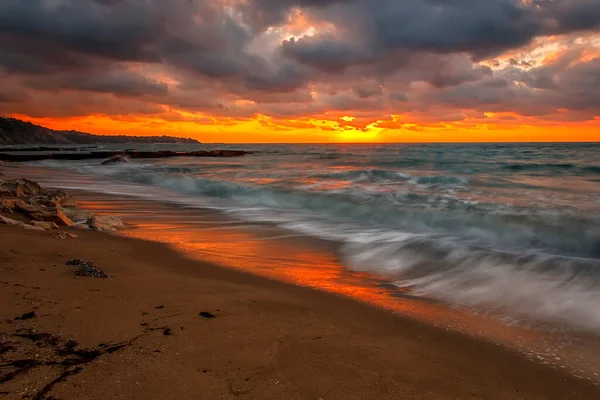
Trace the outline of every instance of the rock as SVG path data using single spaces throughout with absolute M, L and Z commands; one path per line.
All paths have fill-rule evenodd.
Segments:
M 0 223 L 4 224 L 9 225 L 20 227 L 25 229 L 34 230 L 44 231 L 44 229 L 36 226 L 29 225 L 21 221 L 16 220 L 0 215 Z
M 48 230 L 59 229 L 58 225 L 53 222 L 47 221 L 31 221 L 31 225 L 37 227 L 39 227 L 45 230 Z
M 37 221 L 52 222 L 60 226 L 73 226 L 74 224 L 64 213 L 60 207 L 55 204 L 52 200 L 46 199 L 49 201 L 44 204 L 38 204 L 45 202 L 40 201 L 35 204 L 28 203 L 22 200 L 16 200 L 14 204 L 13 210 L 24 214 Z
M 129 160 L 125 157 L 121 155 L 115 155 L 102 162 L 101 165 L 106 165 L 120 163 L 129 163 Z
M 40 221 L 48 221 L 56 223 L 59 226 L 65 226 L 70 227 L 75 225 L 64 213 L 60 208 L 55 206 L 54 208 L 48 207 L 41 211 L 37 212 L 30 212 L 29 214 L 32 219 Z
M 123 222 L 119 218 L 112 216 L 101 216 L 103 217 L 91 216 L 87 221 L 87 225 L 93 230 L 101 232 L 112 232 L 119 228 L 123 226 Z
M 65 207 L 67 208 L 63 208 L 63 211 L 67 217 L 78 224 L 81 223 L 86 223 L 89 218 L 94 217 L 92 213 L 88 211 L 82 210 L 72 207 Z
M 213 150 L 209 151 L 203 150 L 202 150 L 192 152 L 184 154 L 187 156 L 198 157 L 236 157 L 243 156 L 250 153 L 245 151 L 237 150 Z
M 97 159 L 109 159 L 115 156 L 134 158 L 145 158 L 186 157 L 233 157 L 242 156 L 251 153 L 246 151 L 236 150 L 219 150 L 205 151 L 188 152 L 162 151 L 98 151 L 62 152 L 46 153 L 38 152 L 37 154 L 31 153 L 22 154 L 10 153 L 0 153 L 0 161 L 17 162 L 23 162 L 54 159 L 57 160 L 74 160 Z
M 19 200 L 15 199 L 3 199 L 1 200 L 0 201 L 0 212 L 9 213 L 14 213 L 16 208 L 16 205 Z
M 9 197 L 14 197 L 21 198 L 30 197 L 35 195 L 42 191 L 40 185 L 35 182 L 22 178 L 18 178 L 18 179 L 3 181 L 0 184 L 0 196 Z
M 53 205 L 63 207 L 76 207 L 76 202 L 72 197 L 62 190 L 43 190 L 39 194 L 34 196 L 30 198 L 28 202 L 34 205 L 49 206 Z
M 58 231 L 58 232 L 52 235 L 53 238 L 65 240 L 63 239 L 75 239 L 79 237 L 77 235 L 62 231 Z
M 34 205 L 26 202 L 22 200 L 16 200 L 14 210 L 18 211 L 19 212 L 27 214 L 36 213 L 41 213 L 47 211 L 46 207 L 42 205 Z
M 64 208 L 73 208 L 77 207 L 77 203 L 75 199 L 69 195 L 67 195 L 67 196 L 61 199 L 59 205 Z
M 246 155 L 248 153 L 244 151 L 234 150 L 213 150 L 209 152 L 209 156 L 214 157 L 237 157 Z

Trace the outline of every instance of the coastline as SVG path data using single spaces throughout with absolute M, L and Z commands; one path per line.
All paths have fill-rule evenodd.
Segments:
M 166 245 L 87 231 L 74 240 L 56 240 L 46 232 L 28 231 L 12 227 L 0 227 L 3 242 L 0 267 L 3 307 L 0 312 L 3 348 L 13 347 L 2 354 L 4 360 L 53 358 L 51 344 L 35 345 L 31 340 L 12 336 L 24 332 L 47 334 L 56 339 L 57 346 L 75 339 L 78 349 L 126 343 L 123 347 L 82 365 L 82 370 L 53 386 L 47 394 L 60 398 L 238 398 L 274 399 L 295 398 L 351 399 L 443 398 L 540 399 L 594 398 L 600 394 L 600 389 L 590 382 L 533 362 L 494 344 L 430 326 L 345 297 L 288 284 L 186 258 Z M 61 366 L 41 365 L 1 385 L 6 399 L 35 394 L 60 374 Z M 72 258 L 91 259 L 114 278 L 107 280 L 77 277 L 63 263 Z M 37 317 L 20 321 L 13 318 L 35 310 Z M 209 312 L 217 318 L 203 318 L 199 312 Z
M 543 335 L 516 329 L 534 337 L 513 337 L 511 344 L 489 334 L 489 320 L 455 309 L 402 296 L 401 302 L 371 277 L 348 272 L 340 265 L 330 244 L 296 235 L 284 235 L 273 227 L 236 222 L 210 210 L 190 209 L 138 199 L 66 188 L 77 200 L 78 209 L 100 217 L 118 215 L 127 223 L 117 236 L 67 228 L 60 233 L 76 232 L 76 239 L 59 240 L 52 232 L 33 232 L 1 225 L 0 284 L 6 287 L 2 302 L 10 306 L 1 315 L 2 375 L 0 398 L 10 398 L 19 392 L 37 399 L 52 398 L 55 390 L 59 398 L 154 398 L 157 392 L 163 398 L 324 398 L 400 398 L 444 398 L 587 398 L 599 394 L 594 366 L 569 365 L 575 358 L 554 352 Z M 114 278 L 108 281 L 78 277 L 64 263 L 74 258 L 90 259 Z M 49 188 L 57 188 L 46 171 L 3 164 L 7 179 L 25 176 Z M 117 376 L 128 381 L 128 388 L 115 388 L 109 395 L 95 387 Z M 210 374 L 211 393 L 197 397 L 208 388 L 205 377 L 198 382 L 196 373 Z M 131 371 L 142 365 L 140 373 L 123 370 L 120 364 L 126 357 Z M 93 364 L 100 381 L 85 373 Z M 165 380 L 162 367 L 178 371 Z M 192 363 L 205 364 L 211 359 L 211 367 L 191 367 Z M 546 381 L 556 382 L 557 387 L 544 387 Z M 248 371 L 241 382 L 237 371 Z M 202 311 L 217 316 L 205 320 Z M 197 320 L 208 323 L 201 330 Z M 513 328 L 501 327 L 502 335 Z M 158 378 L 162 387 L 152 386 Z M 289 262 L 301 257 L 296 266 Z M 35 318 L 19 318 L 34 313 Z M 315 376 L 324 368 L 325 376 Z

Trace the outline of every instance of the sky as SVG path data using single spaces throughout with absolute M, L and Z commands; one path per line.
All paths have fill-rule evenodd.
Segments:
M 600 0 L 0 0 L 0 115 L 13 116 L 56 129 L 72 129 L 101 134 L 170 135 L 192 137 L 205 142 L 327 142 L 600 141 Z

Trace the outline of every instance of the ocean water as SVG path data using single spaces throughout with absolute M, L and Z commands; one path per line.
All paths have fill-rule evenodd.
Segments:
M 86 179 L 66 179 L 54 182 L 57 186 L 139 197 L 194 208 L 216 209 L 235 219 L 275 225 L 291 232 L 334 242 L 343 267 L 382 278 L 409 294 L 479 311 L 557 324 L 600 333 L 600 144 L 577 144 L 293 145 L 244 145 L 142 146 L 137 148 L 189 150 L 223 148 L 250 150 L 253 154 L 238 158 L 177 158 L 150 160 L 133 160 L 128 164 L 100 166 L 98 160 L 37 162 L 37 166 L 59 168 L 75 172 Z

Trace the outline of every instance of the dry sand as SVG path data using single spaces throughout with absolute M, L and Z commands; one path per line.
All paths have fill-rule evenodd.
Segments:
M 429 326 L 344 297 L 282 283 L 201 262 L 189 260 L 164 245 L 91 232 L 78 232 L 78 239 L 55 239 L 50 232 L 25 231 L 20 228 L 0 226 L 0 399 L 324 399 L 600 399 L 600 389 L 592 383 L 537 364 L 499 346 Z M 113 278 L 105 279 L 74 276 L 74 267 L 64 266 L 70 258 L 91 259 Z

